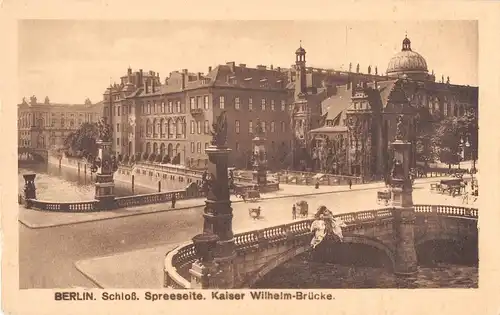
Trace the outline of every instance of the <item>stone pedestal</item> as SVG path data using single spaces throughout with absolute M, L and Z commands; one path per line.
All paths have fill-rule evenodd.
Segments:
M 23 192 L 24 194 L 24 200 L 26 208 L 30 209 L 32 205 L 30 199 L 36 199 L 36 189 L 34 181 L 36 177 L 36 174 L 32 173 L 34 174 L 23 174 L 23 177 L 25 181 L 25 184 Z
M 98 141 L 97 143 L 99 148 L 98 157 L 101 162 L 96 175 L 95 190 L 95 199 L 99 201 L 98 207 L 101 209 L 111 209 L 115 208 L 115 198 L 113 174 L 115 172 L 111 152 L 111 142 Z
M 253 180 L 259 187 L 266 186 L 267 182 L 267 156 L 265 146 L 266 139 L 261 135 L 257 135 L 252 141 L 254 145 L 254 151 L 253 153 L 254 157 L 254 161 L 253 165 L 254 169 L 253 174 Z
M 394 151 L 394 163 L 393 172 L 391 178 L 391 204 L 393 207 L 393 214 L 394 218 L 393 225 L 396 245 L 395 266 L 394 272 L 398 275 L 411 275 L 417 271 L 417 257 L 415 247 L 414 234 L 415 214 L 412 197 L 412 185 L 409 172 L 410 168 L 410 163 L 411 143 L 399 139 L 392 143 Z
M 210 274 L 210 281 L 206 280 L 201 281 L 200 283 L 207 283 L 212 288 L 232 288 L 234 283 L 234 260 L 236 256 L 234 242 L 232 227 L 232 220 L 233 216 L 230 198 L 228 178 L 228 156 L 231 150 L 226 147 L 212 145 L 207 148 L 206 152 L 209 158 L 209 163 L 207 169 L 207 200 L 205 200 L 203 233 L 212 233 L 218 236 L 219 240 L 213 254 L 213 263 L 207 264 L 194 263 L 192 269 L 194 273 L 202 279 Z M 217 268 L 217 276 L 215 276 L 213 268 Z

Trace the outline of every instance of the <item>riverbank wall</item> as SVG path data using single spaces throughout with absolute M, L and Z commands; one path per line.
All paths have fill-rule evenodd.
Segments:
M 185 189 L 188 184 L 192 182 L 200 183 L 200 176 L 197 172 L 184 169 L 182 167 L 166 165 L 150 165 L 145 163 L 130 165 L 120 165 L 114 175 L 114 180 L 128 187 L 137 186 L 155 191 L 167 191 Z M 90 176 L 91 172 L 90 169 L 91 165 L 82 159 L 54 156 L 48 156 L 48 164 L 73 171 L 80 176 Z

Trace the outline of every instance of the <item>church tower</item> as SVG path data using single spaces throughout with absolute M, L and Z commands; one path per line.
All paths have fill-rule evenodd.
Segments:
M 311 162 L 311 148 L 309 138 L 309 131 L 318 127 L 321 116 L 320 103 L 316 103 L 309 96 L 309 92 L 307 86 L 306 51 L 301 45 L 295 52 L 296 57 L 295 68 L 296 72 L 295 77 L 295 93 L 293 109 L 291 113 L 291 123 L 294 137 L 292 142 L 293 160 L 293 164 L 294 168 L 305 168 L 310 167 Z

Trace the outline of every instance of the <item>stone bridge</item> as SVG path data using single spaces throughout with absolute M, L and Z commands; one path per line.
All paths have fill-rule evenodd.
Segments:
M 46 162 L 48 159 L 48 150 L 41 148 L 22 147 L 18 147 L 18 161 L 29 161 L 42 162 Z
M 473 208 L 460 207 L 441 205 L 415 205 L 410 219 L 401 217 L 398 213 L 400 209 L 392 207 L 383 209 L 335 215 L 344 221 L 347 226 L 343 228 L 344 243 L 354 243 L 367 245 L 376 248 L 384 253 L 392 263 L 394 272 L 398 269 L 407 252 L 420 246 L 429 241 L 444 240 L 462 241 L 466 239 L 477 240 L 478 234 L 477 222 L 478 210 Z M 227 288 L 246 288 L 251 287 L 260 279 L 275 268 L 287 261 L 309 250 L 312 235 L 310 231 L 312 219 L 308 219 L 287 224 L 238 234 L 234 236 L 236 256 L 233 261 L 233 272 L 229 275 L 225 274 L 217 276 L 225 278 L 229 277 L 229 281 L 215 281 L 219 283 L 232 283 Z M 197 257 L 193 243 L 188 243 L 169 252 L 165 258 L 164 286 L 169 288 L 186 289 L 203 287 L 199 276 L 194 276 L 191 267 Z M 410 238 L 401 237 L 401 224 L 411 228 L 404 233 L 409 233 Z

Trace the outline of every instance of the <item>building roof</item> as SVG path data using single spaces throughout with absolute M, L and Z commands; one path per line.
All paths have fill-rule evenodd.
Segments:
M 336 94 L 328 98 L 321 102 L 322 109 L 322 113 L 326 113 L 326 120 L 333 120 L 338 117 L 341 113 L 349 107 L 351 100 L 352 93 L 352 89 L 349 89 L 347 85 L 337 87 Z
M 344 133 L 348 131 L 348 128 L 345 126 L 324 126 L 312 130 L 309 132 L 314 133 Z

